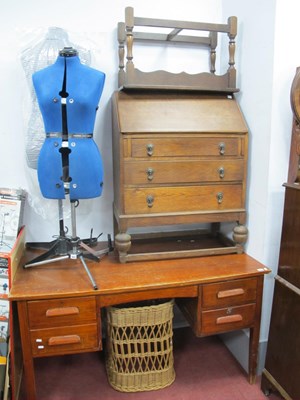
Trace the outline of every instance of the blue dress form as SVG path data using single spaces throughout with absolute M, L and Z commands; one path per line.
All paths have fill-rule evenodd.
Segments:
M 33 84 L 43 119 L 46 137 L 39 155 L 37 169 L 40 188 L 43 196 L 50 199 L 64 199 L 66 194 L 69 194 L 71 200 L 94 198 L 101 195 L 103 182 L 103 165 L 101 155 L 97 146 L 92 137 L 98 105 L 103 89 L 106 74 L 80 63 L 80 59 L 77 55 L 67 56 L 59 55 L 54 64 L 32 74 Z M 65 100 L 68 137 L 67 143 L 62 137 L 63 129 L 61 98 L 60 92 L 62 91 L 65 68 L 66 70 L 66 91 L 68 95 Z M 68 170 L 69 182 L 67 191 L 63 176 L 62 149 L 68 147 Z

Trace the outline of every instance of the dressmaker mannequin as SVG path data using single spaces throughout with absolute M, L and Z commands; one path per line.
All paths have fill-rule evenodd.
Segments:
M 43 119 L 46 135 L 38 160 L 38 176 L 40 188 L 44 197 L 58 200 L 59 208 L 59 235 L 56 240 L 47 244 L 39 243 L 32 246 L 36 248 L 45 247 L 49 250 L 24 265 L 25 268 L 71 258 L 75 259 L 79 258 L 86 271 L 95 290 L 99 289 L 89 270 L 84 258 L 90 258 L 100 262 L 99 256 L 112 250 L 110 235 L 108 239 L 109 248 L 96 252 L 86 244 L 87 240 L 81 240 L 76 234 L 76 220 L 75 209 L 78 204 L 78 200 L 97 197 L 101 195 L 103 182 L 103 169 L 101 155 L 92 137 L 98 104 L 102 93 L 105 79 L 105 74 L 80 63 L 76 49 L 65 47 L 60 53 L 55 63 L 33 74 L 33 84 Z M 63 220 L 62 199 L 69 195 L 71 206 L 72 236 L 66 237 Z M 88 242 L 93 244 L 97 239 L 90 238 Z
M 102 159 L 97 146 L 92 137 L 98 104 L 102 93 L 105 79 L 105 74 L 81 63 L 77 51 L 72 48 L 63 48 L 54 64 L 34 73 L 32 79 L 38 102 L 43 119 L 46 135 L 45 140 L 40 152 L 38 162 L 38 178 L 41 191 L 44 197 L 52 199 L 64 199 L 67 193 L 70 197 L 70 201 L 74 200 L 98 197 L 102 194 L 103 176 L 103 168 Z M 65 110 L 65 118 L 62 117 L 62 103 Z

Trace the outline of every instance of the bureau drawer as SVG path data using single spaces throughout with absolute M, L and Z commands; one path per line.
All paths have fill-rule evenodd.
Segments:
M 166 187 L 138 188 L 125 188 L 125 214 L 177 212 L 197 211 L 202 210 L 208 211 L 212 210 L 216 211 L 232 209 L 239 209 L 243 208 L 243 195 L 242 184 L 230 185 L 216 185 Z
M 240 329 L 248 327 L 254 323 L 255 317 L 255 304 L 247 304 L 247 305 L 232 307 L 221 309 L 205 311 L 201 312 L 201 327 L 200 331 L 201 335 L 215 334 L 228 331 Z
M 80 324 L 96 322 L 97 318 L 96 301 L 95 297 L 79 297 L 81 298 L 60 299 L 33 301 L 28 301 L 28 311 L 29 325 L 31 329 L 48 328 L 57 327 L 67 325 L 80 325 Z
M 241 156 L 244 152 L 242 139 L 239 137 L 224 137 L 220 136 L 210 137 L 189 137 L 186 135 L 179 137 L 162 137 L 160 138 L 153 135 L 151 138 L 140 138 L 132 139 L 131 146 L 131 157 L 190 157 L 213 156 Z
M 98 331 L 97 324 L 85 324 L 87 325 L 68 326 L 57 328 L 33 330 L 30 331 L 31 339 L 31 343 L 33 356 L 59 355 L 78 352 L 88 350 L 94 350 L 98 349 L 100 345 L 100 341 L 98 338 Z
M 203 285 L 202 292 L 202 304 L 203 308 L 212 308 L 221 307 L 229 305 L 233 305 L 242 304 L 248 302 L 256 301 L 257 279 L 255 278 L 248 278 L 246 279 L 236 280 L 225 282 L 216 283 Z
M 124 164 L 124 181 L 125 185 L 155 184 L 174 183 L 185 183 L 212 182 L 219 182 L 242 181 L 244 177 L 244 159 L 238 159 L 232 160 L 225 159 L 221 160 L 183 161 L 126 161 Z

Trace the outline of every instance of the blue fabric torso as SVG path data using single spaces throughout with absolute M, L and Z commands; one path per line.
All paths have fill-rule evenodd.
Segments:
M 38 164 L 38 178 L 41 191 L 44 197 L 54 199 L 64 199 L 66 192 L 62 178 L 63 174 L 61 149 L 62 145 L 62 109 L 60 92 L 62 88 L 66 60 L 66 91 L 68 95 L 66 99 L 67 126 L 69 137 L 67 146 L 69 150 L 68 162 L 70 182 L 69 187 L 69 195 L 71 200 L 97 197 L 101 195 L 103 183 L 103 165 L 101 155 L 97 146 L 92 137 L 98 105 L 103 89 L 105 78 L 104 73 L 81 64 L 78 57 L 66 57 L 59 56 L 54 64 L 33 74 L 33 82 L 47 135 L 39 155 Z

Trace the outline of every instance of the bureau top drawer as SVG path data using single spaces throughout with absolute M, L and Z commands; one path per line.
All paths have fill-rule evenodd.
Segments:
M 28 301 L 28 316 L 30 329 L 36 329 L 83 324 L 96 322 L 97 318 L 96 311 L 96 301 L 95 297 L 79 297 L 81 298 L 60 299 L 33 301 Z
M 136 158 L 145 157 L 191 157 L 214 156 L 243 156 L 245 151 L 244 146 L 244 140 L 240 137 L 224 137 L 220 136 L 212 137 L 188 137 L 184 135 L 180 137 L 155 137 L 155 135 L 151 135 L 151 137 L 146 138 L 129 138 L 129 143 L 124 142 L 124 156 Z M 130 152 L 130 146 L 131 148 L 131 155 Z
M 241 304 L 248 302 L 253 302 L 256 300 L 257 278 L 249 278 L 224 282 L 203 285 L 202 294 L 202 304 L 203 308 L 215 308 L 232 305 Z

